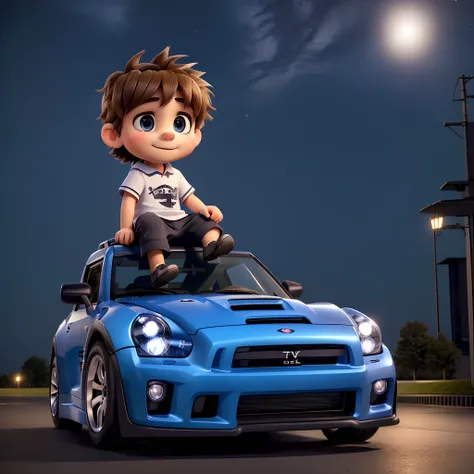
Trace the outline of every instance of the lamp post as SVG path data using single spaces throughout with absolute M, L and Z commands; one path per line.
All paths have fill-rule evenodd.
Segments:
M 437 258 L 437 237 L 440 233 L 443 227 L 443 223 L 444 219 L 442 216 L 435 216 L 430 219 L 431 226 L 433 231 L 433 240 L 434 262 L 434 273 L 435 287 L 436 309 L 436 335 L 439 340 L 440 329 L 439 312 L 439 300 L 438 281 Z
M 19 386 L 21 378 L 19 375 L 17 375 L 15 381 L 16 379 L 17 384 L 17 388 L 19 388 Z

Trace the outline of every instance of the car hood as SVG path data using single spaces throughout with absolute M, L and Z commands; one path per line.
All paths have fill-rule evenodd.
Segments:
M 284 327 L 303 322 L 318 325 L 342 325 L 349 326 L 353 325 L 352 320 L 342 309 L 331 303 L 320 303 L 306 304 L 298 300 L 266 296 L 209 294 L 211 295 L 160 295 L 120 298 L 115 302 L 134 307 L 137 312 L 148 310 L 156 312 L 180 325 L 186 331 L 190 334 L 195 334 L 198 330 L 206 328 L 252 324 L 278 324 Z

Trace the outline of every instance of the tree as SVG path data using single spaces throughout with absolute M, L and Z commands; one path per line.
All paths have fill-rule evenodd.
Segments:
M 427 366 L 427 357 L 429 353 L 431 336 L 428 333 L 428 327 L 424 324 L 417 321 L 408 322 L 400 329 L 400 336 L 395 353 L 395 362 L 402 369 L 407 369 L 411 371 L 413 380 L 417 380 L 418 375 L 421 370 Z
M 10 384 L 10 380 L 9 376 L 5 374 L 1 374 L 0 377 L 0 388 L 8 388 Z
M 31 356 L 23 365 L 21 371 L 23 375 L 25 380 L 25 384 L 31 387 L 47 387 L 49 383 L 49 365 L 47 360 L 43 358 L 36 356 Z
M 439 339 L 433 338 L 430 342 L 429 352 L 432 356 L 433 364 L 442 372 L 443 380 L 446 380 L 446 372 L 457 360 L 461 355 L 460 351 L 452 341 L 448 339 L 442 334 L 440 334 Z

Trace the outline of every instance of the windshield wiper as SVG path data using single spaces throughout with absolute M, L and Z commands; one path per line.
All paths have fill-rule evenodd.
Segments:
M 203 290 L 196 293 L 196 294 L 209 293 L 231 294 L 245 294 L 262 295 L 262 293 L 260 293 L 254 290 L 239 286 L 231 286 L 218 290 Z
M 116 294 L 115 298 L 130 296 L 144 296 L 149 295 L 170 294 L 188 294 L 187 290 L 179 289 L 171 289 L 165 288 L 149 289 L 137 288 L 135 289 L 125 290 Z

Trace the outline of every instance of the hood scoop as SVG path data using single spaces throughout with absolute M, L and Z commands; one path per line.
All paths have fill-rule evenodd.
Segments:
M 271 317 L 267 318 L 250 318 L 246 319 L 246 324 L 283 324 L 312 324 L 307 318 L 303 317 Z
M 274 301 L 266 299 L 254 299 L 250 300 L 238 299 L 229 300 L 230 305 L 229 306 L 230 310 L 235 311 L 282 311 L 286 309 L 283 305 L 283 302 L 278 300 Z

